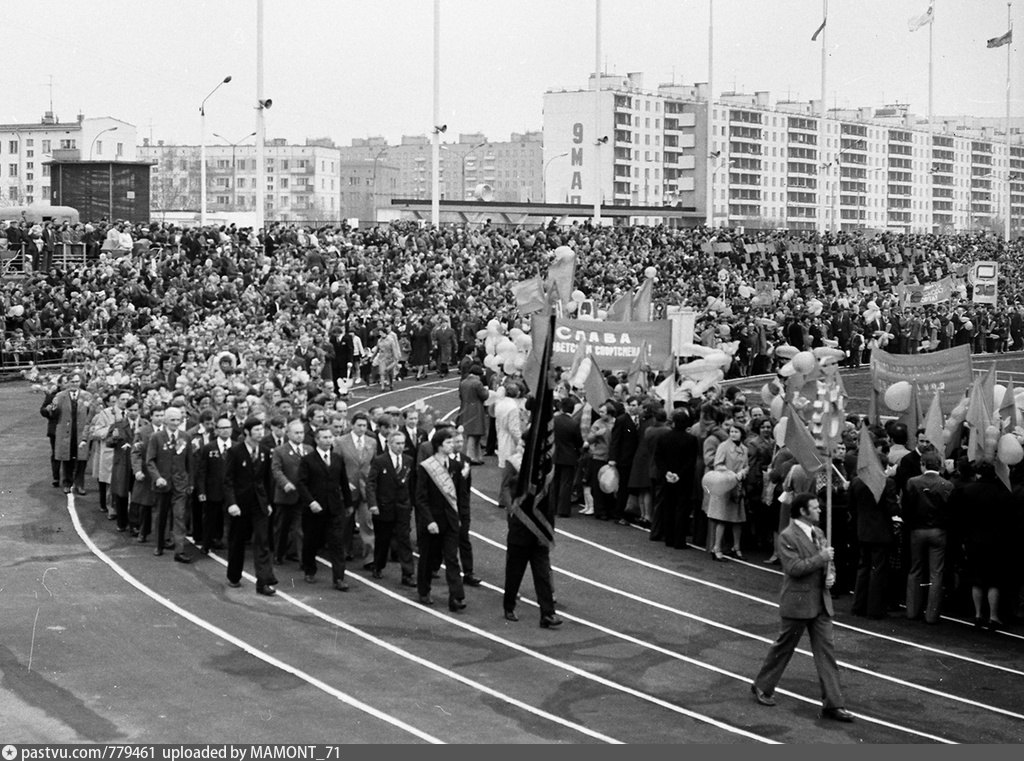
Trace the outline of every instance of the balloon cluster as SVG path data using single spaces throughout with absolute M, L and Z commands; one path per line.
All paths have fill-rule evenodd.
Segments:
M 678 374 L 684 379 L 679 386 L 679 391 L 687 391 L 694 397 L 700 396 L 711 387 L 719 385 L 724 380 L 725 372 L 731 365 L 739 346 L 739 341 L 724 343 L 715 349 L 696 344 L 685 344 L 681 347 L 683 356 L 699 358 L 678 366 Z
M 845 410 L 845 391 L 838 373 L 838 362 L 846 356 L 845 351 L 837 348 L 837 342 L 828 340 L 825 345 L 810 351 L 801 351 L 790 345 L 781 345 L 776 348 L 776 355 L 788 360 L 778 372 L 778 379 L 764 385 L 761 391 L 762 399 L 768 406 L 772 418 L 778 421 L 774 430 L 775 439 L 780 446 L 784 446 L 789 417 L 783 415 L 787 400 L 821 446 L 828 440 L 836 441 L 841 433 Z
M 981 460 L 988 463 L 1000 462 L 1008 466 L 1015 466 L 1024 460 L 1024 428 L 1018 423 L 1014 429 L 1010 430 L 1009 419 L 1003 419 L 1000 411 L 1008 388 L 998 384 L 993 387 L 992 413 L 984 429 L 975 434 L 982 438 Z M 942 434 L 944 443 L 948 445 L 962 425 L 966 420 L 972 396 L 968 395 L 959 401 L 945 421 Z M 1014 405 L 1018 422 L 1024 419 L 1024 388 L 1014 393 Z
M 486 353 L 484 360 L 485 367 L 494 371 L 502 370 L 507 375 L 512 375 L 523 370 L 528 355 L 532 346 L 532 340 L 529 334 L 518 328 L 513 328 L 506 333 L 499 320 L 491 319 L 485 328 L 478 331 L 477 338 L 483 340 Z

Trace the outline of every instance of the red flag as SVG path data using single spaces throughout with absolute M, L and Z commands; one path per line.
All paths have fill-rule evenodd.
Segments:
M 999 408 L 1000 419 L 1003 426 L 1002 430 L 1008 432 L 1013 432 L 1019 424 L 1018 420 L 1013 383 L 1011 379 L 1008 383 Z
M 595 410 L 602 404 L 613 396 L 613 391 L 608 384 L 593 354 L 589 354 L 591 365 L 590 370 L 584 382 L 584 395 L 587 401 Z
M 606 317 L 606 321 L 626 321 L 630 318 L 631 308 L 631 295 L 627 292 L 621 295 L 609 308 Z
M 647 391 L 649 387 L 648 369 L 649 361 L 649 353 L 647 341 L 643 340 L 639 346 L 639 350 L 636 356 L 633 360 L 627 372 L 627 383 L 632 393 L 639 386 L 643 391 Z
M 867 426 L 862 426 L 857 461 L 857 475 L 872 493 L 876 502 L 880 502 L 886 483 L 886 477 L 876 452 L 872 438 Z
M 550 376 L 555 317 L 551 316 L 548 321 L 547 333 L 541 355 L 539 380 L 533 395 L 534 406 L 531 412 L 531 420 L 521 466 L 511 507 L 510 521 L 517 521 L 530 531 L 541 545 L 549 547 L 554 543 L 553 506 L 549 498 L 549 492 L 553 471 L 552 461 L 554 445 L 553 422 L 553 393 Z
M 925 433 L 927 439 L 940 454 L 945 450 L 945 444 L 943 440 L 943 434 L 944 422 L 941 407 L 940 392 L 936 390 L 924 423 Z
M 979 376 L 974 382 L 970 395 L 970 400 L 965 419 L 965 423 L 970 427 L 970 434 L 967 447 L 967 459 L 972 462 L 984 460 L 984 444 L 985 430 L 991 420 L 991 415 L 985 399 L 985 390 L 983 381 Z M 991 393 L 987 399 L 992 399 Z
M 514 283 L 511 288 L 520 314 L 525 315 L 538 311 L 544 308 L 546 301 L 543 285 L 543 281 L 539 276 Z
M 816 473 L 824 464 L 813 439 L 805 424 L 796 411 L 787 403 L 785 408 L 788 419 L 785 437 L 785 446 L 809 475 Z
M 653 278 L 646 278 L 643 284 L 637 290 L 632 297 L 630 305 L 630 319 L 634 321 L 651 321 L 651 316 L 653 289 Z

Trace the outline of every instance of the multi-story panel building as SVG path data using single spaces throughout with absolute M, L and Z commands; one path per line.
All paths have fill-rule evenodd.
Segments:
M 51 205 L 50 162 L 56 158 L 71 161 L 108 161 L 131 162 L 136 160 L 136 129 L 134 125 L 111 117 L 87 118 L 80 113 L 75 122 L 62 122 L 51 112 L 46 112 L 38 123 L 0 124 L 0 204 L 32 204 Z
M 265 216 L 267 220 L 294 221 L 335 221 L 355 215 L 348 213 L 342 202 L 341 160 L 337 148 L 322 140 L 310 140 L 304 145 L 294 145 L 281 138 L 267 141 L 264 154 L 266 167 Z M 151 197 L 154 213 L 174 210 L 198 210 L 200 205 L 200 147 L 195 145 L 150 145 L 147 138 L 138 150 L 140 157 L 154 162 L 151 178 Z M 226 145 L 211 144 L 206 147 L 207 179 L 207 213 L 230 212 L 251 212 L 255 209 L 257 192 L 256 148 L 254 144 Z
M 473 200 L 488 186 L 492 200 L 518 202 L 539 201 L 543 196 L 542 157 L 542 134 L 538 131 L 512 134 L 508 141 L 491 142 L 481 133 L 460 133 L 457 142 L 445 142 L 440 145 L 439 166 L 440 197 L 444 200 Z M 352 145 L 340 148 L 343 157 L 352 161 L 380 159 L 397 168 L 397 195 L 404 198 L 429 199 L 432 187 L 432 145 L 429 135 L 403 136 L 399 145 L 388 145 L 383 137 L 353 139 Z
M 544 101 L 544 156 L 548 201 L 593 204 L 595 182 L 604 204 L 690 205 L 707 214 L 707 176 L 710 172 L 714 224 L 801 229 L 862 229 L 925 232 L 987 229 L 1001 233 L 1012 200 L 1011 234 L 1024 234 L 1024 141 L 1019 121 L 1011 125 L 1009 146 L 1004 128 L 993 119 L 942 120 L 930 126 L 911 115 L 905 105 L 829 110 L 822 126 L 819 102 L 771 102 L 769 93 L 722 93 L 712 104 L 711 131 L 708 135 L 706 86 L 661 85 L 656 91 L 644 91 L 640 74 L 622 77 L 601 76 L 601 93 L 595 94 L 593 76 L 588 91 L 548 91 Z

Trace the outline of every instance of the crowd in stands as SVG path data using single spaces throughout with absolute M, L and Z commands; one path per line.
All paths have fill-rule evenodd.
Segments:
M 603 307 L 639 286 L 646 268 L 656 267 L 655 317 L 672 304 L 697 308 L 696 341 L 710 347 L 734 339 L 741 344 L 724 386 L 670 410 L 617 378 L 614 397 L 592 409 L 564 391 L 562 413 L 577 425 L 563 467 L 558 515 L 587 515 L 650 529 L 652 539 L 683 550 L 692 543 L 717 558 L 769 551 L 788 514 L 786 493 L 823 493 L 825 476 L 807 476 L 772 439 L 772 419 L 727 380 L 778 369 L 774 346 L 816 347 L 835 340 L 855 367 L 876 347 L 907 354 L 965 344 L 980 352 L 1024 349 L 1024 239 L 1007 245 L 990 235 L 830 234 L 576 225 L 523 229 L 448 227 L 434 231 L 409 222 L 362 229 L 274 225 L 259 235 L 232 227 L 182 230 L 157 222 L 144 226 L 119 223 L 41 229 L 5 228 L 6 239 L 32 246 L 30 273 L 3 282 L 3 361 L 25 364 L 53 357 L 76 369 L 79 386 L 92 395 L 87 425 L 93 453 L 75 457 L 77 468 L 91 458 L 97 476 L 111 429 L 134 404 L 144 420 L 177 408 L 190 435 L 213 436 L 219 419 L 229 419 L 233 440 L 245 439 L 247 420 L 254 417 L 281 436 L 291 421 L 302 421 L 309 446 L 321 426 L 349 432 L 345 399 L 355 384 L 381 385 L 432 375 L 477 376 L 493 393 L 485 430 L 469 433 L 514 472 L 528 391 L 520 377 L 486 369 L 480 332 L 491 319 L 509 328 L 523 324 L 510 289 L 514 283 L 544 273 L 557 246 L 571 246 L 578 256 L 574 286 Z M 1020 562 L 991 559 L 1021 522 L 1021 473 L 1014 473 L 1015 492 L 987 492 L 984 517 L 970 509 L 994 477 L 953 455 L 952 489 L 943 507 L 922 507 L 907 485 L 938 470 L 904 427 L 871 428 L 872 440 L 890 470 L 890 483 L 880 501 L 859 489 L 855 463 L 860 419 L 850 421 L 845 450 L 834 461 L 833 540 L 836 547 L 835 595 L 854 592 L 853 613 L 879 618 L 904 601 L 917 616 L 917 592 L 908 595 L 907 577 L 920 582 L 923 544 L 911 542 L 917 530 L 943 528 L 946 553 L 941 575 L 947 599 L 925 605 L 928 621 L 942 604 L 997 627 L 1019 611 Z M 900 306 L 896 286 L 955 277 L 951 299 L 925 308 Z M 968 270 L 979 259 L 1001 266 L 997 306 L 972 304 Z M 85 265 L 63 272 L 44 240 L 86 243 Z M 740 487 L 720 499 L 702 491 L 702 474 L 715 469 L 735 472 Z M 103 480 L 125 500 L 122 511 L 104 496 L 100 507 L 127 529 L 134 491 Z M 614 467 L 619 483 L 607 493 L 600 475 L 605 464 Z M 46 412 L 60 386 L 43 372 Z M 55 485 L 80 486 L 80 473 L 54 473 Z M 409 426 L 427 436 L 436 421 L 426 415 Z M 470 459 L 482 458 L 470 440 Z

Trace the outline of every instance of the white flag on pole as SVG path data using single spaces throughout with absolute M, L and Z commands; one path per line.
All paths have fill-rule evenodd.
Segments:
M 927 11 L 923 14 L 910 18 L 908 22 L 909 31 L 913 32 L 933 22 L 933 6 L 930 5 Z

